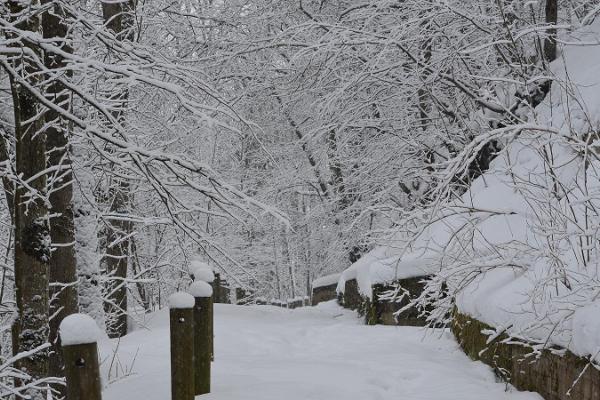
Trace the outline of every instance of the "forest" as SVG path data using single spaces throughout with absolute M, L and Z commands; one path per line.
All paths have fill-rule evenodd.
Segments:
M 244 308 L 215 304 L 216 353 L 222 336 L 227 348 L 246 349 L 231 332 L 243 321 L 258 328 L 247 335 L 296 335 L 301 327 L 280 305 L 315 306 L 289 311 L 318 332 L 323 314 L 352 326 L 356 316 L 333 303 L 350 304 L 349 286 L 355 285 L 358 304 L 350 306 L 369 322 L 380 307 L 394 307 L 393 324 L 407 310 L 431 330 L 444 332 L 444 349 L 459 344 L 470 355 L 457 324 L 466 317 L 484 325 L 487 343 L 520 344 L 535 359 L 547 353 L 574 355 L 584 364 L 569 391 L 589 372 L 600 371 L 600 273 L 600 94 L 600 1 L 589 0 L 0 0 L 0 399 L 68 399 L 60 327 L 65 317 L 80 313 L 91 317 L 98 326 L 102 387 L 108 399 L 138 398 L 134 389 L 121 389 L 135 373 L 136 343 L 159 343 L 168 333 L 139 336 L 156 323 L 172 294 L 187 290 L 195 279 L 212 283 L 213 302 L 243 304 Z M 367 394 L 361 390 L 299 395 L 298 399 L 386 399 L 400 396 Z M 389 349 L 411 347 L 385 332 L 371 331 L 372 339 Z M 465 382 L 465 393 L 405 399 L 482 399 L 488 390 L 470 392 Z M 315 289 L 332 286 L 329 305 L 315 305 Z M 132 365 L 116 368 L 121 340 Z M 536 399 L 500 389 L 495 399 Z M 263 393 L 247 397 L 242 394 L 214 397 L 219 400 L 271 398 Z M 214 363 L 217 388 L 229 386 L 221 375 L 218 357 Z M 508 368 L 493 360 L 491 368 L 504 379 Z M 297 399 L 282 389 L 273 398 Z M 547 400 L 564 400 L 531 387 Z M 278 314 L 284 326 L 268 328 Z M 415 279 L 416 293 L 402 280 Z M 270 357 L 251 365 L 272 365 Z M 341 383 L 352 380 L 339 372 Z

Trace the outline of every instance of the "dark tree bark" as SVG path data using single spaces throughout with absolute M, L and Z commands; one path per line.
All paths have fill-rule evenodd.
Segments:
M 557 53 L 557 44 L 556 40 L 557 30 L 554 28 L 552 28 L 547 31 L 548 36 L 544 42 L 544 56 L 547 62 L 550 62 L 556 59 Z M 550 25 L 556 25 L 558 16 L 558 0 L 546 0 L 545 13 L 546 23 Z
M 48 167 L 58 167 L 50 186 L 50 199 L 51 209 L 50 230 L 53 247 L 52 257 L 50 263 L 50 324 L 50 342 L 52 346 L 49 362 L 49 375 L 59 377 L 64 376 L 64 362 L 58 333 L 59 325 L 66 316 L 78 312 L 76 261 L 74 246 L 75 238 L 74 225 L 72 173 L 69 146 L 70 127 L 68 122 L 63 119 L 57 111 L 47 110 L 45 114 L 48 160 Z M 54 3 L 51 9 L 42 14 L 42 28 L 44 38 L 50 39 L 65 52 L 72 53 L 68 27 L 60 3 Z M 46 96 L 53 102 L 66 110 L 70 109 L 71 97 L 67 88 L 59 80 L 51 80 L 46 90 Z M 58 72 L 66 67 L 66 62 L 62 56 L 50 53 L 45 55 L 44 63 L 47 68 L 61 74 L 72 75 L 68 72 Z M 64 385 L 54 386 L 62 395 L 66 394 Z M 51 0 L 42 0 L 42 4 L 49 4 Z
M 49 263 L 51 255 L 48 216 L 48 210 L 42 198 L 46 192 L 46 174 L 39 174 L 46 169 L 46 140 L 43 121 L 40 117 L 40 104 L 29 88 L 41 90 L 39 71 L 29 59 L 25 56 L 13 59 L 11 67 L 16 71 L 16 75 L 11 75 L 11 89 L 14 105 L 16 148 L 16 172 L 23 181 L 27 181 L 31 189 L 20 184 L 15 187 L 14 199 L 15 225 L 15 254 L 14 258 L 15 292 L 17 307 L 17 316 L 12 327 L 13 353 L 31 350 L 47 342 L 49 329 L 48 282 Z M 34 12 L 39 3 L 33 1 L 26 4 L 20 1 L 8 1 L 8 10 L 12 16 L 30 13 L 28 18 L 23 18 L 15 25 L 19 29 L 31 32 L 38 32 L 40 28 L 40 18 Z M 39 352 L 33 356 L 19 360 L 17 366 L 36 378 L 48 376 L 48 357 L 46 352 Z M 42 393 L 32 393 L 33 398 L 44 398 Z M 39 57 L 38 49 L 30 47 L 34 54 Z

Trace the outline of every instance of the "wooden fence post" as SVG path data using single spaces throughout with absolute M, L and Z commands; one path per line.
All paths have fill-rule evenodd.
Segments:
M 194 369 L 195 395 L 210 393 L 211 375 L 211 361 L 213 358 L 213 301 L 212 297 L 213 293 L 212 288 L 208 283 L 201 281 L 197 281 L 190 286 L 189 291 L 195 300 L 194 311 L 195 328 L 194 331 Z
M 99 334 L 99 329 L 92 318 L 83 314 L 71 314 L 64 319 L 61 323 L 59 329 L 65 364 L 66 390 L 66 399 L 71 400 L 101 400 L 101 385 L 98 360 L 97 341 Z
M 235 288 L 236 304 L 239 305 L 244 305 L 245 303 L 243 299 L 244 299 L 245 295 L 243 288 L 237 287 Z
M 170 316 L 170 343 L 171 365 L 171 388 L 172 400 L 194 400 L 194 314 L 193 310 L 194 304 L 194 299 L 190 294 L 179 292 L 170 296 L 169 300 Z
M 213 292 L 213 302 L 216 303 L 227 303 L 224 298 L 223 292 L 223 282 L 219 273 L 215 273 L 215 278 L 212 284 Z
M 208 283 L 211 288 L 211 293 L 212 299 L 210 309 L 211 309 L 210 316 L 209 327 L 210 325 L 210 343 L 211 347 L 210 351 L 211 361 L 214 361 L 214 344 L 213 319 L 212 304 L 217 303 L 217 295 L 218 295 L 214 289 L 215 275 L 211 267 L 207 264 L 200 262 L 196 261 L 192 263 L 191 268 L 193 272 L 194 282 L 200 281 Z M 198 323 L 199 319 L 195 319 L 196 323 Z

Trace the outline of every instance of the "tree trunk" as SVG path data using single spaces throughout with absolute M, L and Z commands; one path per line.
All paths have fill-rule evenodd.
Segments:
M 133 271 L 134 276 L 141 276 L 143 271 L 138 256 L 136 242 L 132 237 L 131 242 L 131 248 L 130 246 L 132 273 Z M 138 290 L 138 293 L 140 300 L 145 312 L 151 312 L 151 305 L 150 296 L 143 283 L 144 282 L 136 281 L 136 286 Z
M 557 30 L 554 28 L 547 30 L 548 37 L 544 40 L 544 55 L 547 62 L 551 62 L 555 60 L 557 55 L 557 44 L 556 40 Z M 546 23 L 550 25 L 556 25 L 557 21 L 558 13 L 558 7 L 557 0 L 546 0 L 545 13 Z
M 48 210 L 42 198 L 46 192 L 46 175 L 40 173 L 46 169 L 46 140 L 43 121 L 39 116 L 40 112 L 39 103 L 27 86 L 40 90 L 40 80 L 37 68 L 25 56 L 13 59 L 11 67 L 16 71 L 16 76 L 11 75 L 11 89 L 14 105 L 16 145 L 16 172 L 23 181 L 27 181 L 32 191 L 20 184 L 16 186 L 14 199 L 15 213 L 15 254 L 14 258 L 15 292 L 17 307 L 17 315 L 12 328 L 14 353 L 31 350 L 48 342 L 48 322 L 49 310 L 48 301 L 48 273 L 51 254 L 48 217 Z M 19 1 L 10 1 L 8 5 L 11 15 L 22 18 L 16 27 L 25 31 L 38 32 L 40 28 L 40 21 L 38 16 L 21 17 L 39 4 L 33 1 L 27 4 Z M 34 355 L 18 361 L 17 367 L 36 378 L 48 376 L 48 357 L 46 352 L 39 352 Z M 30 393 L 35 398 L 44 398 L 43 393 Z M 37 49 L 32 47 L 33 52 L 39 56 Z M 34 175 L 38 177 L 29 181 Z
M 124 220 L 123 216 L 127 213 L 131 199 L 129 184 L 126 180 L 116 177 L 110 186 L 106 200 L 110 202 L 109 212 L 113 217 L 107 220 L 107 225 L 104 230 L 102 243 L 105 247 L 103 265 L 107 278 L 106 292 L 107 298 L 105 303 L 106 323 L 109 337 L 114 338 L 124 336 L 127 332 L 127 286 L 125 281 L 127 276 L 129 253 L 131 249 L 130 236 L 133 227 L 129 221 Z M 132 12 L 135 6 L 134 0 L 127 2 L 118 2 L 102 3 L 103 16 L 106 27 L 115 34 L 118 40 L 134 40 Z M 114 96 L 117 108 L 113 115 L 122 126 L 128 97 L 128 90 L 124 88 Z
M 127 287 L 126 282 L 128 266 L 128 260 L 129 240 L 127 236 L 131 229 L 128 224 L 118 221 L 111 221 L 105 230 L 106 249 L 103 263 L 107 281 L 106 286 L 106 297 L 105 306 L 107 333 L 110 338 L 118 338 L 124 336 L 127 332 Z M 124 207 L 126 203 L 124 197 L 121 193 L 116 193 L 112 203 Z M 110 207 L 112 212 L 123 213 L 123 209 Z
M 45 115 L 48 156 L 48 167 L 61 167 L 54 175 L 55 178 L 50 187 L 50 200 L 52 216 L 50 220 L 50 230 L 53 247 L 49 273 L 50 287 L 50 342 L 52 346 L 49 362 L 49 375 L 59 377 L 64 376 L 62 348 L 58 333 L 59 325 L 66 316 L 78 312 L 76 262 L 74 246 L 75 238 L 74 225 L 72 172 L 70 157 L 69 142 L 70 126 L 56 111 L 47 110 Z M 68 35 L 68 28 L 63 16 L 63 11 L 57 2 L 53 7 L 42 15 L 43 37 L 50 39 L 65 52 L 72 53 L 71 41 Z M 50 83 L 46 90 L 46 94 L 53 102 L 66 110 L 70 109 L 71 98 L 67 88 L 57 80 Z M 66 68 L 65 58 L 54 54 L 46 54 L 44 62 L 46 67 L 51 70 Z M 62 395 L 66 394 L 64 385 L 56 385 L 55 389 L 60 391 Z M 43 4 L 51 2 L 48 0 L 42 0 Z
M 292 299 L 296 296 L 296 290 L 295 285 L 296 287 L 295 276 L 295 266 L 290 253 L 290 248 L 287 230 L 283 227 L 281 236 L 283 241 L 282 246 L 283 257 L 286 262 L 288 267 L 288 271 L 290 282 L 290 289 L 289 293 Z
M 332 191 L 335 196 L 332 200 L 335 208 L 334 211 L 335 216 L 334 223 L 339 226 L 343 224 L 343 221 L 340 217 L 352 204 L 355 199 L 356 195 L 349 190 L 345 180 L 344 173 L 342 167 L 342 163 L 339 157 L 337 141 L 338 141 L 336 130 L 331 129 L 328 135 L 327 142 L 327 153 L 331 175 L 331 181 L 330 185 L 333 189 Z M 363 245 L 359 244 L 344 243 L 350 263 L 354 263 L 359 260 L 366 249 Z

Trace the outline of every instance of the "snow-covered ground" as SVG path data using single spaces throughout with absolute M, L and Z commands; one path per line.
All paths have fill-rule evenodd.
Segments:
M 216 359 L 213 365 L 212 393 L 198 398 L 221 400 L 376 400 L 380 399 L 425 400 L 540 400 L 539 395 L 506 390 L 506 385 L 497 382 L 489 368 L 481 363 L 471 361 L 462 353 L 450 333 L 425 334 L 424 330 L 412 327 L 366 326 L 361 324 L 354 313 L 340 308 L 332 301 L 318 306 L 289 310 L 268 306 L 249 306 L 215 305 L 215 345 Z M 100 342 L 101 357 L 105 389 L 103 394 L 104 400 L 166 400 L 170 398 L 169 339 L 167 312 L 163 311 L 148 316 L 147 326 L 121 339 L 118 345 L 117 357 L 112 357 L 117 341 L 104 340 Z M 108 372 L 112 368 L 111 375 L 109 384 Z

